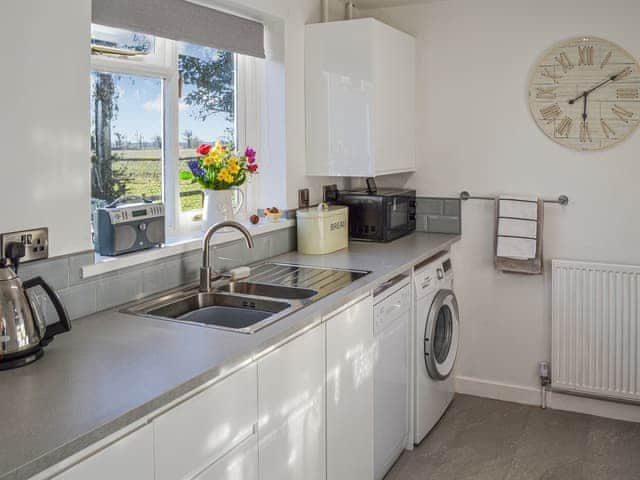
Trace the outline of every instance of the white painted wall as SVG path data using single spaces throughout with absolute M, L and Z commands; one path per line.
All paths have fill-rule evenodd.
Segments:
M 2 182 L 0 189 L 0 232 L 44 226 L 49 227 L 51 256 L 91 249 L 89 220 L 90 212 L 89 113 L 89 72 L 90 0 L 66 0 L 62 9 L 59 2 L 44 2 L 40 0 L 5 0 L 0 7 L 0 43 L 3 49 L 0 82 L 0 141 L 2 152 L 0 159 Z
M 530 70 L 543 51 L 555 42 L 575 35 L 596 35 L 617 42 L 636 56 L 640 55 L 640 3 L 628 0 L 582 0 L 578 6 L 572 0 L 545 0 L 521 2 L 506 0 L 449 0 L 435 3 L 361 12 L 375 17 L 417 36 L 418 172 L 405 182 L 425 195 L 457 195 L 462 189 L 481 194 L 501 192 L 535 194 L 550 198 L 566 193 L 572 202 L 565 208 L 550 206 L 545 209 L 544 248 L 548 273 L 552 257 L 640 264 L 640 219 L 638 215 L 640 132 L 612 150 L 596 153 L 581 153 L 565 149 L 543 136 L 531 118 L 527 104 L 526 89 Z M 456 287 L 462 308 L 463 336 L 458 372 L 462 389 L 529 402 L 538 402 L 536 362 L 550 357 L 550 276 L 528 277 L 495 272 L 492 263 L 494 211 L 490 202 L 470 201 L 463 208 L 463 239 L 455 250 Z M 559 408 L 587 409 L 570 401 L 553 396 Z

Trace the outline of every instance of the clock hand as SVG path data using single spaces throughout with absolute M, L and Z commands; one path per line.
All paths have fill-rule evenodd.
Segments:
M 626 68 L 618 73 L 613 75 L 591 88 L 591 89 L 587 90 L 580 95 L 568 101 L 571 105 L 581 98 L 585 97 L 597 89 L 609 83 L 609 82 L 616 81 L 622 74 L 626 72 Z
M 583 97 L 584 101 L 583 113 L 582 118 L 583 118 L 583 122 L 586 122 L 587 118 L 587 102 L 588 94 L 586 91 Z

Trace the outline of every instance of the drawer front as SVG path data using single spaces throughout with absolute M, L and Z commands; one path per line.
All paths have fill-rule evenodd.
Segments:
M 246 439 L 254 433 L 257 420 L 257 372 L 255 364 L 248 366 L 184 402 L 157 418 L 154 422 L 156 466 L 156 480 L 180 480 L 190 478 L 207 468 L 232 448 Z
M 59 475 L 54 477 L 54 480 L 106 480 L 134 478 L 138 480 L 154 480 L 153 430 L 151 425 L 147 425 L 117 441 L 113 444 L 98 452 Z
M 374 329 L 376 334 L 383 330 L 400 315 L 408 311 L 411 305 L 411 292 L 410 285 L 406 285 L 385 299 L 385 300 L 374 306 Z
M 192 480 L 259 480 L 258 456 L 257 435 L 252 435 Z

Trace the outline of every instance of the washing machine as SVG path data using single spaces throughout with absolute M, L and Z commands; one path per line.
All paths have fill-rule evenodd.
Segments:
M 415 331 L 416 342 L 414 350 L 415 354 L 414 413 L 414 444 L 420 443 L 436 424 L 446 410 L 453 398 L 454 392 L 454 380 L 452 375 L 458 350 L 460 331 L 460 322 L 458 304 L 453 288 L 453 272 L 451 258 L 447 252 L 415 267 L 414 277 L 415 301 Z

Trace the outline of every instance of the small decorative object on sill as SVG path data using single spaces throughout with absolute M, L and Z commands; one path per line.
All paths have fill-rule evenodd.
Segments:
M 244 193 L 237 188 L 246 183 L 248 176 L 257 173 L 256 151 L 248 146 L 243 155 L 234 150 L 231 143 L 218 142 L 214 145 L 206 144 L 200 144 L 196 150 L 199 157 L 188 162 L 188 170 L 180 171 L 180 179 L 189 180 L 193 183 L 198 183 L 203 188 L 204 196 L 202 229 L 205 230 L 212 225 L 219 222 L 233 219 L 240 209 L 244 201 Z M 234 190 L 237 191 L 238 200 L 234 206 Z
M 267 220 L 271 222 L 276 222 L 280 219 L 282 212 L 276 207 L 272 207 L 264 209 L 264 214 Z

